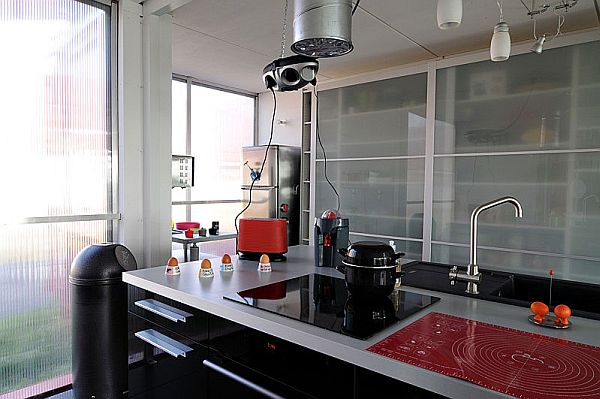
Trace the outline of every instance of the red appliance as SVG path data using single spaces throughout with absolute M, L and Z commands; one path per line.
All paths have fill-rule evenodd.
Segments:
M 258 260 L 262 254 L 267 254 L 272 261 L 286 260 L 284 254 L 288 252 L 287 225 L 287 220 L 283 219 L 265 218 L 246 218 L 239 220 L 238 244 L 238 251 L 242 259 L 247 259 Z
M 570 341 L 433 312 L 366 349 L 373 352 L 403 362 L 449 376 L 463 379 L 492 390 L 523 399 L 565 399 L 600 398 L 600 348 Z

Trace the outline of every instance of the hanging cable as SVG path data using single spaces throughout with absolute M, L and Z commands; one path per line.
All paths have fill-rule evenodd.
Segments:
M 359 6 L 360 0 L 357 0 L 355 4 L 351 14 L 354 15 L 356 10 L 357 10 L 358 6 Z
M 272 142 L 274 130 L 274 123 L 276 114 L 277 106 L 277 99 L 273 88 L 270 88 L 273 98 L 273 108 L 271 121 L 270 134 L 269 140 L 266 149 L 264 157 L 259 171 L 256 178 L 253 178 L 249 189 L 249 193 L 248 204 L 235 216 L 234 223 L 236 231 L 236 253 L 238 253 L 238 237 L 239 233 L 238 220 L 241 215 L 251 206 L 252 202 L 252 191 L 256 181 L 260 179 L 267 159 L 270 147 Z
M 502 22 L 504 21 L 503 14 L 503 7 L 502 0 L 497 0 L 497 5 L 499 9 L 500 15 L 500 22 Z
M 316 86 L 313 86 L 313 93 L 315 97 L 316 101 L 316 105 L 315 126 L 317 140 L 323 153 L 324 163 L 324 176 L 327 182 L 335 194 L 337 199 L 337 214 L 340 215 L 341 204 L 340 197 L 338 192 L 335 187 L 330 180 L 327 173 L 327 159 L 326 152 L 321 140 L 318 121 L 319 121 L 319 100 L 316 88 Z

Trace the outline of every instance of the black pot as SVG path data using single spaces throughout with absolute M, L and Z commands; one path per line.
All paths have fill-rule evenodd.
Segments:
M 377 297 L 386 296 L 392 293 L 397 279 L 401 274 L 397 269 L 400 259 L 405 253 L 395 253 L 394 249 L 389 245 L 378 241 L 361 241 L 351 245 L 345 250 L 340 250 L 344 258 L 341 265 L 336 268 L 345 275 L 345 280 L 347 288 L 351 294 L 360 297 Z

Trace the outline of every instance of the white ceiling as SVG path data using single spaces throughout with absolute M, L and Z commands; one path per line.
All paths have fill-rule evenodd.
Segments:
M 261 78 L 263 67 L 280 56 L 284 0 L 194 0 L 173 12 L 173 72 L 194 77 L 209 82 L 253 92 L 265 91 Z M 355 47 L 352 53 L 342 57 L 320 60 L 319 81 L 360 73 L 489 47 L 493 25 L 498 21 L 499 13 L 495 0 L 463 0 L 463 20 L 459 28 L 448 30 L 438 30 L 436 20 L 436 0 L 362 0 L 353 20 L 352 39 Z M 532 24 L 520 0 L 504 0 L 504 18 L 510 24 L 512 43 L 532 39 Z M 594 0 L 581 0 L 567 15 L 562 31 L 567 32 L 600 26 L 594 8 Z M 538 21 L 538 33 L 556 31 L 556 17 L 548 10 Z M 292 38 L 293 0 L 289 0 L 286 48 L 286 55 L 293 55 L 289 49 Z M 531 0 L 524 0 L 527 5 Z

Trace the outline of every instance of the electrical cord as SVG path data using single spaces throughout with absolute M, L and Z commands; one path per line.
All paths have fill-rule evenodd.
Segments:
M 316 84 L 313 87 L 313 93 L 316 100 L 316 104 L 315 127 L 317 139 L 323 153 L 324 161 L 324 176 L 327 182 L 332 189 L 336 196 L 337 200 L 337 214 L 340 214 L 341 203 L 339 194 L 335 187 L 330 180 L 327 173 L 327 159 L 326 152 L 321 140 L 319 129 L 319 122 L 318 124 L 319 116 L 319 99 L 316 88 Z
M 249 194 L 248 203 L 236 216 L 234 220 L 234 224 L 236 229 L 236 254 L 239 254 L 238 247 L 238 237 L 239 233 L 238 220 L 241 215 L 251 206 L 252 202 L 252 191 L 256 181 L 260 179 L 267 159 L 269 150 L 272 142 L 274 130 L 274 122 L 276 114 L 277 106 L 277 99 L 273 88 L 269 87 L 273 97 L 273 107 L 269 141 L 268 142 L 263 160 L 260 169 L 256 178 L 252 180 L 249 190 Z
M 355 4 L 351 14 L 354 15 L 354 14 L 358 7 L 360 2 L 360 0 L 357 0 Z

